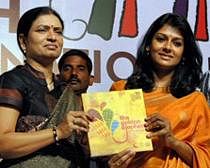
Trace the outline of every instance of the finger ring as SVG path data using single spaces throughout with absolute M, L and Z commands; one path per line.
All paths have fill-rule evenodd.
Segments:
M 157 130 L 158 129 L 162 127 L 159 125 L 156 126 Z

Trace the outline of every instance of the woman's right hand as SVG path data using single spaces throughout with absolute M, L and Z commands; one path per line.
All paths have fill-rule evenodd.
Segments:
M 109 159 L 108 164 L 110 168 L 127 168 L 130 163 L 135 156 L 136 152 L 130 149 L 126 149 L 119 153 L 114 155 Z
M 69 111 L 66 116 L 64 120 L 57 126 L 57 130 L 58 138 L 61 139 L 67 138 L 72 135 L 72 133 L 76 131 L 76 133 L 80 134 L 82 132 L 88 132 L 89 128 L 89 122 L 92 121 L 92 117 L 82 111 Z

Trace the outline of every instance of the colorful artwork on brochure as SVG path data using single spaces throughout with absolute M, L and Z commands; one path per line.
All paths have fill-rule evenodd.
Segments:
M 104 156 L 112 154 L 117 153 L 127 148 L 132 148 L 136 151 L 144 151 L 153 150 L 152 144 L 151 140 L 146 138 L 147 131 L 146 133 L 144 126 L 144 120 L 146 117 L 146 111 L 144 102 L 143 93 L 141 89 L 134 89 L 130 90 L 105 92 L 88 93 L 82 94 L 83 105 L 84 107 L 84 111 L 95 117 L 94 118 L 94 121 L 90 123 L 90 129 L 88 134 L 90 150 L 91 156 Z

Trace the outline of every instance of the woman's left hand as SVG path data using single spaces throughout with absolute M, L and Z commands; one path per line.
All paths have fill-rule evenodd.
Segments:
M 145 119 L 146 122 L 144 126 L 145 126 L 146 131 L 150 132 L 147 136 L 147 138 L 151 138 L 158 137 L 163 141 L 166 147 L 170 147 L 175 141 L 176 140 L 172 132 L 170 122 L 169 120 L 163 117 L 159 114 L 157 113 L 155 113 L 149 116 Z

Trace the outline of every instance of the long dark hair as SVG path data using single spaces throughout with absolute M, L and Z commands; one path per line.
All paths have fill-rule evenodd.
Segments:
M 151 57 L 146 48 L 150 46 L 152 39 L 156 32 L 166 24 L 178 29 L 181 33 L 184 39 L 184 50 L 182 59 L 175 69 L 169 88 L 169 90 L 173 96 L 178 97 L 182 97 L 192 92 L 199 86 L 200 80 L 202 73 L 202 55 L 194 37 L 193 33 L 188 22 L 184 17 L 172 13 L 168 13 L 161 16 L 152 23 L 145 35 L 138 49 L 137 53 L 137 57 L 132 75 L 128 78 L 126 86 L 127 89 L 142 88 L 146 92 L 152 91 L 155 86 L 155 83 L 153 73 L 153 67 L 152 69 L 153 64 L 151 58 Z
M 39 16 L 48 14 L 52 14 L 56 16 L 59 20 L 62 26 L 63 31 L 64 29 L 64 23 L 62 19 L 58 13 L 53 9 L 49 7 L 45 6 L 47 7 L 43 6 L 45 7 L 37 7 L 29 10 L 24 13 L 21 17 L 18 23 L 17 30 L 17 39 L 18 45 L 23 54 L 25 54 L 20 44 L 19 38 L 20 34 L 23 34 L 25 38 L 26 37 L 27 37 L 31 27 L 33 23 Z

